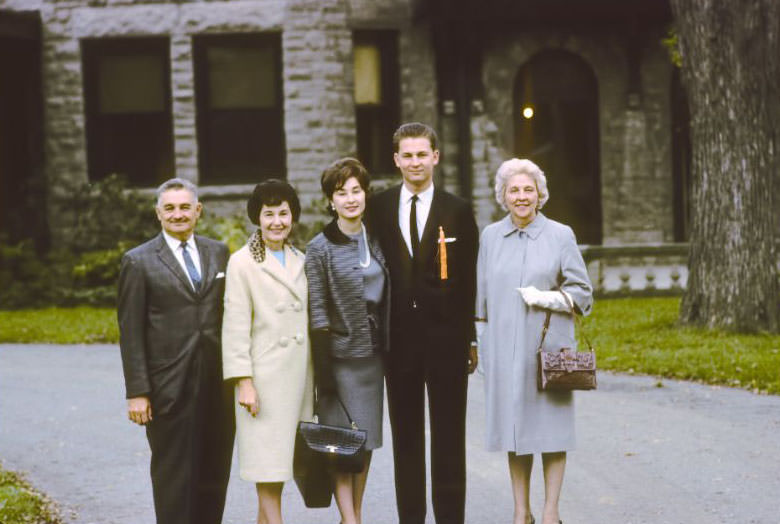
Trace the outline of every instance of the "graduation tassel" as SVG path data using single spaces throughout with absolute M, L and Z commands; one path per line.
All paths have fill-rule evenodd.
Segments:
M 440 268 L 440 280 L 448 280 L 447 255 L 446 240 L 444 232 L 442 226 L 439 226 L 439 240 L 438 238 L 439 246 Z

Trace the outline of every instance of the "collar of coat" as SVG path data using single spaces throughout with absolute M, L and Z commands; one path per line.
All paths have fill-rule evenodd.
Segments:
M 251 257 L 259 264 L 263 263 L 266 258 L 266 247 L 264 241 L 263 243 L 261 232 L 258 230 L 251 234 L 247 241 L 247 246 L 249 250 Z M 287 248 L 295 254 L 301 256 L 301 252 L 291 244 L 289 242 L 285 241 L 282 249 Z
M 511 214 L 507 215 L 502 221 L 501 229 L 504 236 L 507 236 L 516 231 L 523 231 L 532 239 L 536 239 L 544 228 L 545 224 L 548 219 L 540 212 L 538 212 L 534 220 L 523 229 L 518 228 L 511 220 Z
M 294 296 L 300 300 L 305 300 L 306 296 L 306 280 L 304 272 L 304 258 L 301 252 L 289 243 L 285 242 L 283 247 L 285 254 L 285 264 L 283 265 L 277 260 L 275 256 L 268 256 L 267 252 L 262 260 L 258 259 L 259 253 L 252 253 L 252 249 L 251 245 L 247 246 L 249 250 L 250 257 L 256 262 L 259 269 L 288 289 Z M 254 238 L 255 242 L 255 248 L 259 250 L 258 243 L 259 232 L 257 232 L 257 237 Z
M 338 226 L 336 217 L 330 223 L 326 225 L 323 231 L 324 236 L 330 241 L 335 244 L 341 244 L 343 245 L 348 244 L 352 241 L 348 236 L 343 233 Z

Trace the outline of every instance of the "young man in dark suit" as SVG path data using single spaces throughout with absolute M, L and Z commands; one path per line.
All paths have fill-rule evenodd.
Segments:
M 390 348 L 386 365 L 389 409 L 393 439 L 397 503 L 400 524 L 424 524 L 426 512 L 426 463 L 424 405 L 427 388 L 430 419 L 433 508 L 437 523 L 463 523 L 465 502 L 465 426 L 467 378 L 476 366 L 476 348 L 472 347 L 478 243 L 478 230 L 469 204 L 464 200 L 433 186 L 433 171 L 439 160 L 436 132 L 425 124 L 407 123 L 394 133 L 395 163 L 401 172 L 402 184 L 383 191 L 371 200 L 369 210 L 373 234 L 378 237 L 389 267 L 391 284 L 391 321 Z M 446 248 L 446 264 L 440 254 Z
M 202 207 L 197 197 L 197 188 L 185 179 L 170 179 L 158 188 L 156 212 L 162 226 L 162 234 L 126 253 L 122 259 L 118 287 L 118 316 L 129 420 L 145 427 L 151 451 L 151 473 L 156 517 L 159 524 L 216 524 L 221 523 L 230 469 L 235 425 L 232 390 L 222 380 L 221 335 L 225 270 L 229 253 L 224 243 L 193 234 Z

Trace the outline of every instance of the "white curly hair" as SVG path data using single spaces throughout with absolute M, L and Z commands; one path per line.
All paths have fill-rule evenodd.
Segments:
M 539 196 L 538 209 L 541 209 L 549 199 L 549 193 L 546 178 L 544 172 L 531 160 L 513 158 L 502 163 L 496 172 L 495 183 L 495 193 L 496 201 L 505 212 L 507 209 L 504 199 L 507 182 L 512 176 L 524 174 L 533 179 L 536 185 Z

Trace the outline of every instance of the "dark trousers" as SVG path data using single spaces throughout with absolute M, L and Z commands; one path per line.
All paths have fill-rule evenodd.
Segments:
M 151 450 L 151 473 L 155 511 L 158 524 L 221 524 L 230 471 L 235 427 L 232 386 L 222 382 L 221 366 L 202 366 L 200 385 L 194 380 L 188 386 L 183 398 L 167 413 L 159 416 L 153 412 L 153 421 L 147 425 L 147 437 Z
M 466 471 L 465 466 L 465 429 L 467 386 L 467 365 L 466 350 L 429 336 L 422 330 L 409 330 L 418 340 L 408 340 L 401 344 L 394 344 L 387 360 L 386 381 L 393 442 L 396 496 L 400 524 L 424 524 L 426 513 L 426 463 L 424 410 L 426 388 L 428 393 L 431 443 L 432 499 L 436 524 L 462 524 L 464 520 Z

